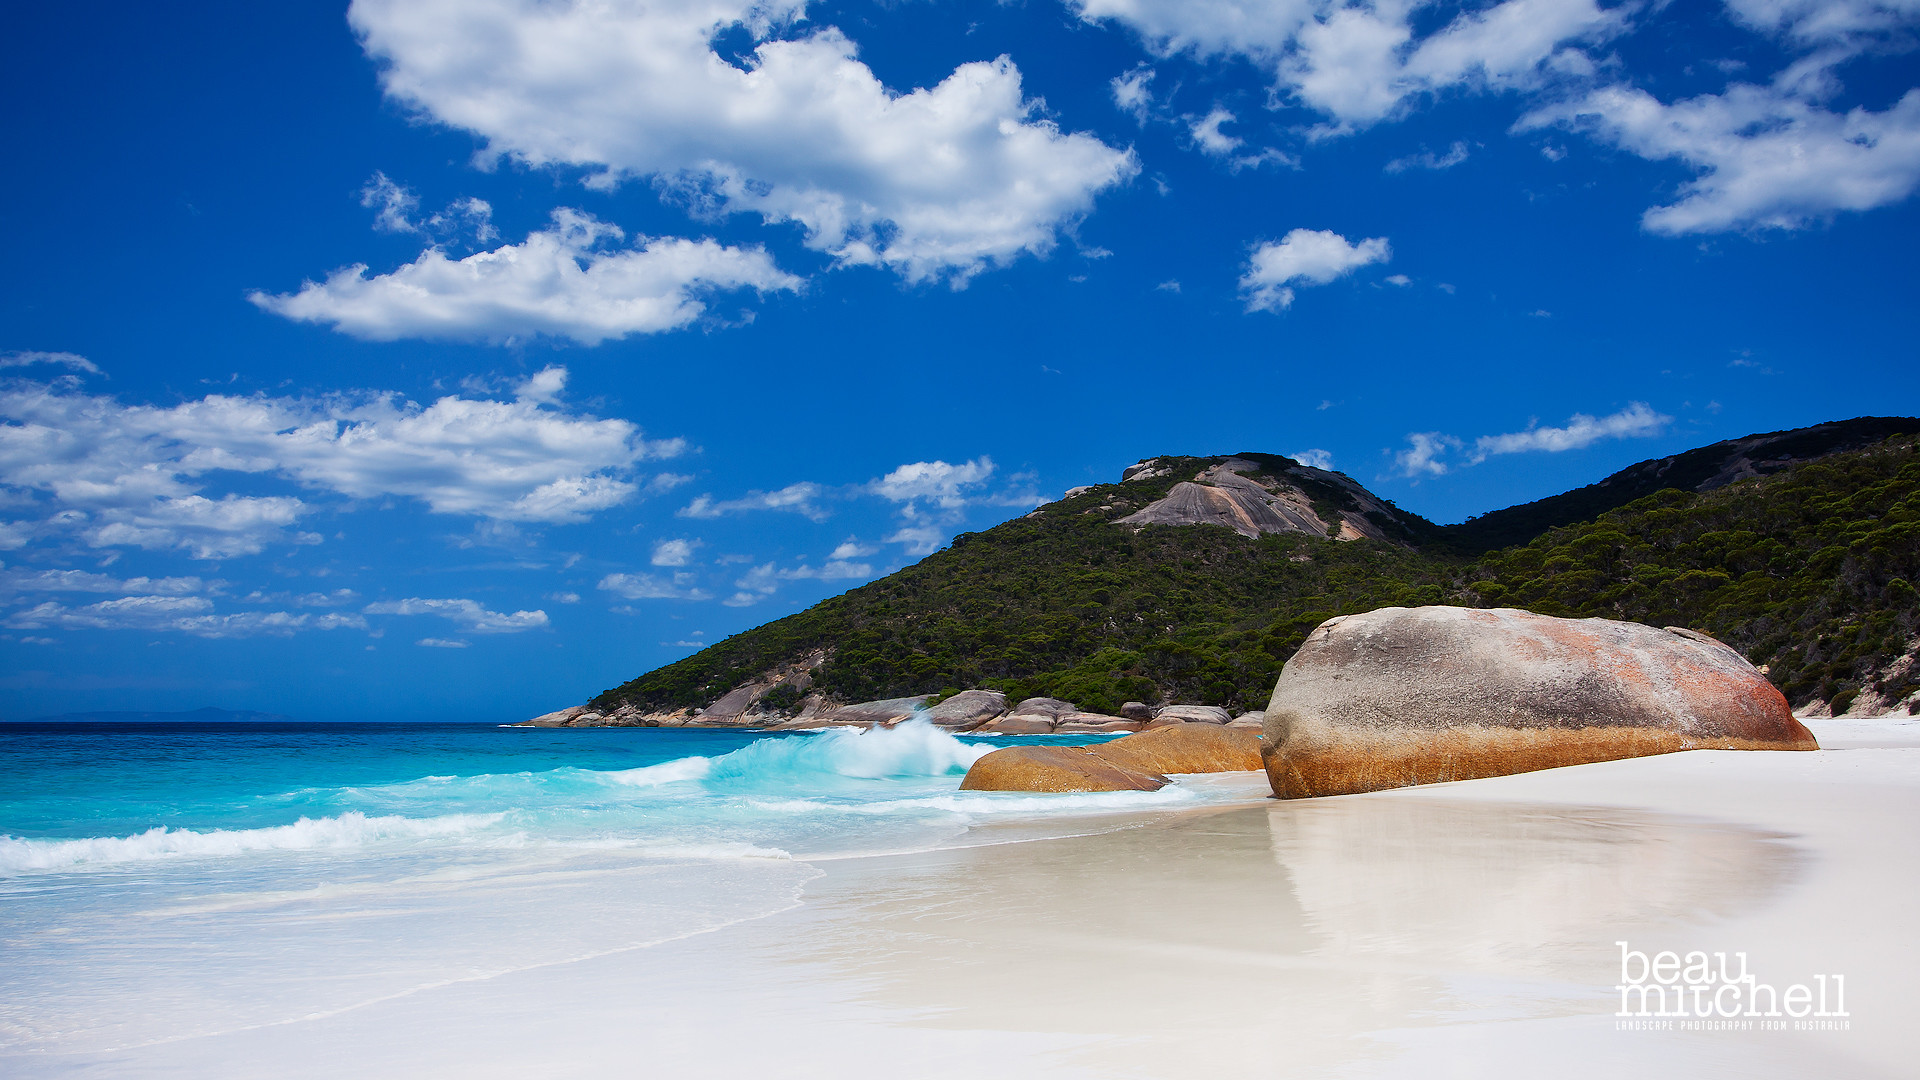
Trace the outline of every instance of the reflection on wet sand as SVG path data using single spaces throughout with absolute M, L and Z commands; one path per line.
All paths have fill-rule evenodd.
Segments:
M 1605 1023 L 1612 941 L 1678 925 L 1716 922 L 1768 902 L 1799 870 L 1792 848 L 1759 831 L 1644 813 L 1357 796 L 1187 815 L 1091 836 L 984 847 L 838 865 L 810 893 L 807 932 L 783 943 L 784 953 L 872 987 L 865 999 L 901 1010 L 921 1026 L 1081 1034 L 1099 1037 L 1084 1057 L 1062 1050 L 1061 1065 L 1124 1061 L 1128 1075 L 1189 1076 L 1200 1065 L 1270 1074 L 1277 1054 L 1301 1069 L 1385 1059 L 1395 1052 L 1367 1033 L 1473 1020 L 1565 1016 Z

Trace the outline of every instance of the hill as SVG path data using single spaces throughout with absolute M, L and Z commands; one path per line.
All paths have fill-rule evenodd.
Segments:
M 1235 709 L 1262 708 L 1278 670 L 1313 627 L 1330 616 L 1390 605 L 1521 606 L 1551 614 L 1600 616 L 1704 628 L 1763 664 L 1796 706 L 1904 700 L 1920 688 L 1911 653 L 1920 631 L 1920 601 L 1911 584 L 1920 573 L 1920 438 L 1904 436 L 1807 460 L 1784 460 L 1783 451 L 1831 440 L 1835 424 L 1751 438 L 1772 453 L 1746 459 L 1750 478 L 1709 483 L 1738 462 L 1739 439 L 1663 460 L 1673 464 L 1615 484 L 1598 498 L 1602 503 L 1665 476 L 1691 486 L 1661 488 L 1515 545 L 1476 554 L 1451 531 L 1399 510 L 1345 478 L 1274 455 L 1151 459 L 1114 484 L 1092 486 L 985 532 L 960 535 L 948 548 L 890 576 L 729 639 L 600 694 L 594 706 L 661 711 L 708 706 L 732 690 L 771 706 L 791 706 L 810 693 L 845 702 L 991 686 L 1014 696 L 1061 696 L 1094 711 L 1115 711 L 1123 700 L 1201 702 Z M 1163 515 L 1214 518 L 1203 524 L 1171 524 L 1141 516 L 1157 506 Z M 1542 520 L 1567 512 L 1565 502 L 1535 514 Z
M 1705 492 L 1742 480 L 1776 473 L 1796 464 L 1836 453 L 1860 449 L 1896 435 L 1920 433 L 1920 417 L 1863 417 L 1727 440 L 1667 457 L 1639 462 L 1596 483 L 1544 499 L 1487 513 L 1445 529 L 1450 541 L 1463 550 L 1477 553 L 1528 542 L 1547 530 L 1597 518 L 1604 513 L 1665 489 Z

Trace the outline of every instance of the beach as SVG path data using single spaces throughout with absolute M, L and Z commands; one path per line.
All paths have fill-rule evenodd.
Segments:
M 1693 752 L 1333 799 L 1275 802 L 1256 774 L 1188 778 L 1207 798 L 1174 806 L 1091 812 L 1073 819 L 1001 816 L 929 849 L 780 862 L 782 903 L 709 924 L 680 925 L 662 908 L 657 939 L 502 971 L 477 970 L 333 1010 L 133 1046 L 80 1050 L 48 1046 L 0 1057 L 0 1069 L 17 1076 L 741 1076 L 1292 1076 L 1505 1075 L 1876 1076 L 1905 1075 L 1913 1045 L 1908 1018 L 1920 999 L 1906 971 L 1918 937 L 1909 908 L 1920 866 L 1906 827 L 1920 809 L 1920 721 L 1901 719 L 1810 721 L 1824 748 L 1816 753 Z M 1656 954 L 1727 953 L 1764 984 L 1845 987 L 1824 1018 L 1665 1020 L 1619 1019 L 1623 952 Z M 620 902 L 586 887 L 572 909 L 547 881 L 537 890 L 550 920 L 615 919 Z M 538 938 L 542 913 L 512 912 Z

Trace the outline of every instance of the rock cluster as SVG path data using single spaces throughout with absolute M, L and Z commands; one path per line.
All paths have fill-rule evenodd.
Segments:
M 1076 746 L 1016 746 L 993 751 L 975 762 L 962 782 L 961 790 L 1045 792 L 1055 793 L 1135 790 L 1154 791 L 1168 783 L 1168 774 L 1258 770 L 1261 766 L 1258 735 L 1222 725 L 1174 722 L 1105 743 Z
M 1386 608 L 1329 620 L 1316 629 L 1283 669 L 1267 709 L 1261 750 L 1275 794 L 1282 798 L 1312 797 L 1499 775 L 1690 749 L 1818 749 L 1812 734 L 1794 718 L 1780 693 L 1735 650 L 1698 631 L 1597 619 L 1560 619 L 1516 609 Z
M 1083 711 L 1074 703 L 1046 697 L 1028 698 L 1010 706 L 1003 692 L 975 688 L 954 694 L 929 707 L 930 694 L 834 706 L 811 697 L 796 717 L 760 712 L 754 702 L 773 685 L 757 683 L 732 690 L 706 709 L 646 714 L 630 706 L 604 712 L 588 706 L 574 706 L 525 721 L 523 726 L 548 727 L 626 726 L 765 727 L 789 730 L 844 726 L 888 726 L 919 716 L 948 731 L 990 734 L 1076 734 L 1139 731 L 1156 724 L 1199 722 L 1246 728 L 1246 715 L 1232 720 L 1224 708 L 1194 705 L 1149 706 L 1139 702 L 1126 702 L 1118 716 Z

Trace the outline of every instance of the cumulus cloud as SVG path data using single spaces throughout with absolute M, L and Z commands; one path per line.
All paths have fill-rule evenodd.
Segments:
M 1314 468 L 1331 471 L 1334 467 L 1333 457 L 1330 452 L 1323 449 L 1314 448 L 1294 452 L 1290 457 L 1302 464 Z
M 1404 476 L 1415 478 L 1425 475 L 1445 475 L 1449 470 L 1449 466 L 1442 458 L 1451 451 L 1457 449 L 1462 445 L 1459 439 L 1439 432 L 1411 433 L 1407 436 L 1408 447 L 1395 455 L 1395 462 Z
M 1116 108 L 1134 117 L 1137 123 L 1145 125 L 1155 106 L 1150 86 L 1155 74 L 1150 65 L 1140 65 L 1110 80 L 1109 85 Z
M 871 492 L 896 503 L 926 502 L 948 509 L 956 509 L 966 505 L 971 492 L 975 491 L 991 477 L 996 468 L 990 458 L 984 456 L 956 465 L 943 461 L 919 462 L 902 465 L 869 485 Z
M 1256 245 L 1239 284 L 1247 299 L 1247 311 L 1279 311 L 1290 306 L 1294 298 L 1293 284 L 1324 285 L 1367 264 L 1388 262 L 1392 254 L 1386 237 L 1369 238 L 1356 244 L 1331 231 L 1294 229 L 1280 241 Z
M 1395 465 L 1401 475 L 1410 478 L 1445 475 L 1457 464 L 1476 465 L 1495 455 L 1530 452 L 1555 453 L 1584 448 L 1605 439 L 1647 437 L 1660 434 L 1673 421 L 1644 402 L 1634 402 L 1618 412 L 1600 418 L 1576 412 L 1563 427 L 1542 427 L 1533 423 L 1523 431 L 1477 438 L 1461 463 L 1449 462 L 1448 457 L 1469 447 L 1461 438 L 1439 432 L 1409 433 L 1406 448 L 1394 454 Z
M 1187 117 L 1188 131 L 1194 142 L 1203 152 L 1215 156 L 1228 156 L 1244 144 L 1244 140 L 1221 131 L 1222 124 L 1234 122 L 1236 118 L 1232 112 L 1217 106 L 1203 117 Z
M 1664 104 L 1644 90 L 1619 85 L 1596 90 L 1576 100 L 1535 110 L 1517 124 L 1519 131 L 1554 125 L 1575 129 L 1649 160 L 1678 160 L 1695 171 L 1695 178 L 1681 186 L 1677 202 L 1647 210 L 1641 222 L 1654 233 L 1683 234 L 1746 228 L 1795 228 L 1846 210 L 1867 210 L 1905 199 L 1920 183 L 1920 90 L 1909 90 L 1891 107 L 1878 113 L 1862 107 L 1839 114 L 1778 86 L 1736 84 L 1726 91 Z
M 676 516 L 694 519 L 712 519 L 731 514 L 761 510 L 774 510 L 798 513 L 815 521 L 823 521 L 830 515 L 817 501 L 825 492 L 821 485 L 810 482 L 798 482 L 772 492 L 754 490 L 737 499 L 716 501 L 708 494 L 699 495 L 687 506 L 676 512 Z
M 1137 172 L 1134 156 L 1087 135 L 1064 133 L 1024 95 L 1018 70 L 1008 57 L 962 65 L 936 86 L 895 94 L 857 57 L 853 42 L 832 26 L 797 32 L 805 6 L 796 0 L 676 0 L 559 4 L 528 0 L 355 0 L 348 14 L 390 97 L 440 122 L 484 138 L 487 156 L 508 156 L 529 165 L 564 164 L 594 169 L 600 187 L 644 176 L 707 212 L 757 212 L 765 221 L 797 223 L 809 245 L 846 265 L 885 265 L 914 281 L 943 276 L 955 281 L 1026 253 L 1047 254 L 1062 227 L 1091 210 L 1094 196 Z M 716 36 L 744 31 L 754 44 L 736 65 L 713 51 Z
M 695 550 L 703 544 L 699 539 L 666 539 L 656 543 L 653 547 L 650 564 L 657 567 L 686 567 L 691 561 Z
M 30 531 L 51 535 L 77 535 L 89 545 L 181 549 L 203 559 L 255 554 L 271 543 L 318 543 L 319 535 L 292 531 L 315 508 L 300 496 L 202 493 L 217 473 L 276 475 L 311 490 L 365 500 L 391 496 L 418 498 L 436 513 L 465 514 L 502 521 L 577 522 L 633 496 L 637 486 L 625 476 L 643 459 L 675 456 L 685 448 L 679 440 L 647 441 L 632 423 L 577 414 L 549 405 L 564 385 L 564 369 L 548 368 L 522 384 L 527 396 L 508 401 L 446 396 L 425 407 L 378 391 L 313 398 L 211 395 L 168 407 L 130 405 L 83 391 L 68 383 L 14 382 L 0 388 L 0 490 L 46 515 Z
M 346 267 L 291 294 L 250 293 L 251 302 L 292 320 L 326 324 L 353 337 L 384 341 L 411 338 L 497 341 L 540 335 L 567 338 L 589 346 L 635 334 L 656 333 L 688 326 L 707 309 L 700 297 L 710 292 L 751 288 L 761 293 L 799 289 L 802 280 L 779 269 L 763 249 L 724 246 L 714 241 L 639 237 L 631 247 L 611 247 L 626 235 L 617 227 L 571 209 L 554 210 L 552 227 L 530 234 L 525 241 L 455 260 L 435 246 L 393 272 L 369 277 L 365 263 Z
M 1117 22 L 1134 30 L 1159 55 L 1240 56 L 1268 69 L 1281 95 L 1333 119 L 1326 133 L 1350 130 L 1398 115 L 1419 99 L 1445 90 L 1496 91 L 1537 86 L 1554 65 L 1585 64 L 1584 57 L 1564 46 L 1605 42 L 1629 29 L 1626 5 L 1604 10 L 1593 0 L 1511 0 L 1467 12 L 1431 29 L 1430 5 L 1419 3 L 1326 3 L 1299 0 L 1071 0 L 1084 20 Z
M 597 588 L 629 600 L 652 599 L 710 600 L 710 594 L 695 586 L 695 576 L 688 572 L 677 572 L 667 578 L 649 574 L 609 573 L 598 583 Z
M 363 609 L 364 614 L 410 616 L 428 615 L 449 619 L 470 633 L 516 633 L 547 626 L 550 621 L 543 610 L 520 610 L 509 614 L 492 611 L 473 599 L 459 598 L 440 599 L 408 598 L 394 601 L 381 601 L 366 605 Z

